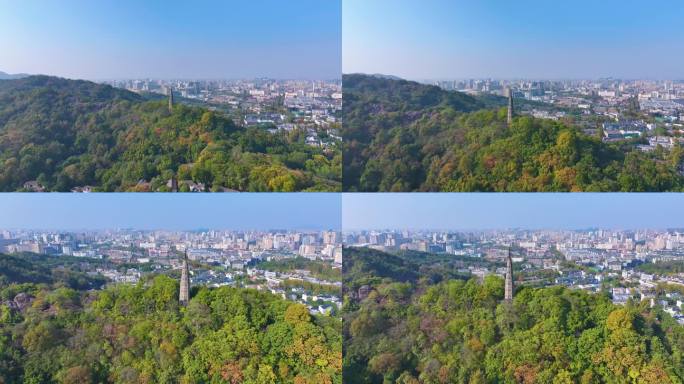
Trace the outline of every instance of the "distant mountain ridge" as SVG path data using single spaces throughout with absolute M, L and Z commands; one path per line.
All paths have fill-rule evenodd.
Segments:
M 394 75 L 389 75 L 377 73 L 375 74 L 368 75 L 370 76 L 381 79 L 392 80 L 406 80 L 402 78 Z
M 0 94 L 3 98 L 1 102 L 5 103 L 10 99 L 16 99 L 16 97 L 11 97 L 13 93 L 31 92 L 37 90 L 53 93 L 55 97 L 60 96 L 67 97 L 71 101 L 76 101 L 86 103 L 99 103 L 110 102 L 116 100 L 125 100 L 133 102 L 140 102 L 146 99 L 133 92 L 126 90 L 117 88 L 104 84 L 100 84 L 86 80 L 74 80 L 44 75 L 31 75 L 25 77 L 15 78 L 0 84 Z
M 484 108 L 486 104 L 476 98 L 460 92 L 446 91 L 437 86 L 424 84 L 399 78 L 395 76 L 379 75 L 349 74 L 351 75 L 343 75 L 343 91 L 345 95 L 345 104 L 349 103 L 354 106 L 354 102 L 362 98 L 368 98 L 372 105 L 382 107 L 384 111 L 392 111 L 400 108 L 404 111 L 410 110 L 421 111 L 427 108 L 443 105 L 447 105 L 459 111 L 467 112 Z
M 388 278 L 397 281 L 414 281 L 418 279 L 418 265 L 398 256 L 369 248 L 349 247 L 345 247 L 343 251 L 344 255 L 343 273 L 345 284 L 350 284 L 356 281 L 371 278 Z
M 10 74 L 0 71 L 0 80 L 7 80 L 24 78 L 29 76 L 31 75 L 23 73 L 17 74 Z

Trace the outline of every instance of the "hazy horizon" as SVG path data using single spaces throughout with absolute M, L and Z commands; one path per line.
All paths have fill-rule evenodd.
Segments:
M 264 76 L 240 77 L 222 77 L 212 78 L 190 77 L 185 78 L 181 77 L 168 77 L 168 78 L 149 76 L 145 77 L 129 77 L 107 78 L 97 78 L 99 79 L 89 78 L 67 77 L 46 73 L 28 73 L 24 72 L 12 73 L 5 71 L 0 68 L 0 72 L 11 76 L 15 75 L 30 76 L 46 76 L 62 78 L 70 80 L 82 80 L 95 82 L 112 81 L 145 80 L 158 81 L 248 81 L 263 80 L 286 81 L 304 81 L 309 82 L 313 81 L 322 82 L 332 82 L 341 80 L 341 75 L 339 75 L 335 78 L 280 78 Z
M 590 228 L 592 227 L 582 228 L 546 228 L 542 227 L 536 228 L 517 228 L 513 227 L 509 228 L 482 228 L 476 229 L 462 228 L 458 229 L 442 228 L 374 228 L 356 229 L 342 230 L 343 233 L 365 232 L 374 231 L 390 231 L 397 232 L 401 231 L 418 232 L 442 232 L 465 233 L 503 232 L 512 232 L 516 231 L 533 232 L 574 232 L 593 231 L 597 230 L 625 232 L 640 231 L 664 231 L 671 230 L 676 231 L 680 230 L 684 231 L 684 224 L 682 227 L 664 228 L 654 228 L 650 227 L 625 229 L 621 228 L 600 227 Z
M 556 78 L 532 77 L 493 77 L 489 76 L 477 77 L 455 77 L 415 78 L 407 78 L 388 73 L 344 72 L 342 76 L 349 75 L 382 76 L 383 77 L 395 77 L 404 80 L 425 83 L 440 81 L 454 81 L 477 80 L 521 81 L 605 81 L 609 80 L 632 81 L 653 81 L 662 82 L 667 81 L 680 82 L 684 82 L 684 77 L 680 78 L 631 78 L 611 76 L 603 77 L 588 77 L 564 78 L 560 77 Z
M 684 53 L 680 49 L 684 31 L 680 27 L 678 18 L 684 11 L 684 3 L 672 0 L 662 0 L 651 2 L 609 0 L 602 2 L 583 0 L 565 3 L 530 0 L 511 2 L 488 0 L 476 2 L 461 0 L 435 0 L 419 3 L 406 0 L 379 0 L 372 2 L 345 0 L 342 9 L 343 36 L 343 73 L 384 73 L 408 79 L 493 78 L 587 79 L 613 77 L 636 79 L 684 79 Z
M 250 232 L 262 232 L 266 233 L 285 232 L 315 232 L 331 230 L 333 229 L 322 229 L 297 228 L 293 229 L 281 228 L 269 228 L 255 229 L 251 228 L 237 229 L 213 228 L 171 229 L 162 229 L 164 228 L 154 229 L 124 228 L 102 228 L 98 229 L 76 228 L 71 229 L 49 228 L 32 227 L 30 228 L 0 228 L 0 231 L 21 232 L 41 231 L 63 233 L 97 233 L 120 232 L 157 232 L 180 233 L 191 233 L 211 231 L 222 232 L 237 232 L 241 233 Z
M 655 230 L 684 228 L 684 195 L 675 193 L 372 193 L 360 194 L 344 193 L 342 199 L 342 231 L 381 229 L 441 230 L 502 230 L 506 229 L 535 230 L 573 230 L 592 228 L 619 230 L 650 229 Z

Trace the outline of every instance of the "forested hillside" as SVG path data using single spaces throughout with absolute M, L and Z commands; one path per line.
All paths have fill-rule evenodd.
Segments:
M 149 101 L 134 93 L 85 81 L 76 81 L 44 76 L 33 76 L 21 79 L 0 81 L 0 191 L 21 190 L 29 180 L 49 191 L 68 191 L 76 187 L 91 186 L 103 191 L 166 191 L 170 180 L 176 177 L 182 190 L 192 184 L 183 181 L 204 184 L 207 190 L 272 191 L 337 190 L 341 188 L 341 155 L 338 149 L 326 150 L 305 144 L 305 132 L 271 133 L 262 129 L 240 127 L 220 113 L 197 107 L 190 107 L 178 104 L 169 113 L 167 101 Z
M 506 110 L 500 108 L 490 99 L 472 97 L 413 82 L 360 75 L 344 75 L 343 80 L 344 158 L 343 175 L 345 191 L 680 191 L 684 186 L 684 178 L 679 172 L 683 148 L 677 147 L 670 152 L 658 151 L 648 154 L 637 151 L 632 143 L 607 144 L 595 137 L 585 135 L 578 129 L 562 122 L 525 116 L 516 117 L 511 127 L 506 125 Z
M 372 280 L 380 281 L 383 279 L 389 279 L 395 281 L 416 281 L 418 278 L 418 265 L 402 258 L 398 256 L 366 248 L 344 248 L 343 261 L 343 280 L 346 286 L 352 289 L 356 288 L 352 284 L 360 281 L 365 282 Z
M 332 281 L 341 281 L 341 272 L 339 268 L 335 268 L 328 262 L 317 260 L 311 260 L 300 256 L 292 258 L 287 258 L 279 260 L 266 261 L 258 264 L 259 269 L 283 273 L 284 272 L 290 272 L 294 270 L 306 270 L 310 272 L 311 276 L 320 279 Z
M 504 294 L 503 279 L 490 275 L 481 282 L 476 279 L 447 279 L 436 283 L 422 277 L 417 280 L 404 278 L 403 265 L 396 256 L 386 255 L 387 262 L 380 261 L 382 252 L 349 247 L 344 253 L 345 261 L 352 260 L 353 275 L 345 276 L 347 290 L 343 309 L 345 354 L 343 372 L 346 383 L 608 383 L 681 383 L 684 379 L 684 327 L 658 308 L 650 308 L 646 302 L 617 306 L 605 295 L 557 287 L 539 288 L 519 287 L 510 306 L 502 302 Z M 374 281 L 368 277 L 378 270 L 391 272 Z M 365 265 L 357 263 L 370 254 L 373 261 Z
M 75 257 L 65 256 L 57 258 L 44 255 L 29 253 L 22 253 L 13 255 L 0 254 L 0 286 L 25 283 L 34 284 L 46 284 L 52 286 L 63 286 L 75 289 L 92 289 L 101 288 L 106 282 L 105 277 L 89 275 L 79 267 L 82 259 Z
M 100 291 L 74 289 L 60 281 L 37 279 L 33 276 L 19 277 L 20 266 L 12 268 L 13 280 L 0 283 L 0 383 L 11 383 L 255 383 L 341 384 L 342 347 L 341 342 L 341 320 L 331 317 L 312 317 L 305 306 L 286 301 L 269 293 L 225 287 L 215 289 L 193 288 L 188 307 L 178 306 L 178 281 L 162 275 L 135 285 L 115 285 Z M 0 255 L 3 275 L 7 275 L 7 264 L 17 264 L 16 258 Z

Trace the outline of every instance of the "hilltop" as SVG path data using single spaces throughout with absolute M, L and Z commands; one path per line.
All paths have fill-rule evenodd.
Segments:
M 600 138 L 586 135 L 569 121 L 558 121 L 517 115 L 509 127 L 506 120 L 505 98 L 493 96 L 472 96 L 410 81 L 364 75 L 344 75 L 343 80 L 344 103 L 343 108 L 344 123 L 343 176 L 344 191 L 655 191 L 680 191 L 684 186 L 684 177 L 679 173 L 683 149 L 677 145 L 672 151 L 639 152 L 635 147 L 636 140 L 610 144 L 602 142 Z
M 64 191 L 87 188 L 100 191 L 169 191 L 171 178 L 179 180 L 181 190 L 191 189 L 253 191 L 291 191 L 314 190 L 334 191 L 340 189 L 341 163 L 339 151 L 328 151 L 305 144 L 305 132 L 271 133 L 263 129 L 240 127 L 223 114 L 205 108 L 177 104 L 169 112 L 166 100 L 151 100 L 139 94 L 83 80 L 70 80 L 46 76 L 30 76 L 22 79 L 0 80 L 0 165 L 0 191 L 33 190 Z
M 398 256 L 367 248 L 345 248 L 343 251 L 344 255 L 343 266 L 343 274 L 345 286 L 358 285 L 358 281 L 365 281 L 372 278 L 389 279 L 396 281 L 417 281 L 418 277 L 417 271 L 418 265 L 402 258 Z

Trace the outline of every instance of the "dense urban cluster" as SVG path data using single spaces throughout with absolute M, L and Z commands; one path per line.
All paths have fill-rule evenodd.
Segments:
M 668 150 L 681 142 L 680 138 L 684 124 L 684 82 L 668 80 L 659 81 L 651 80 L 625 80 L 608 78 L 596 80 L 516 80 L 474 79 L 458 81 L 438 81 L 434 83 L 446 90 L 458 91 L 473 95 L 493 95 L 504 96 L 505 89 L 512 89 L 514 97 L 521 102 L 520 113 L 553 120 L 570 120 L 587 134 L 600 136 L 605 143 L 636 138 L 648 138 L 646 143 L 639 145 L 640 150 L 651 151 L 660 146 Z
M 186 253 L 191 264 L 190 273 L 191 286 L 203 286 L 212 287 L 229 286 L 267 291 L 284 299 L 306 305 L 313 314 L 335 314 L 341 304 L 341 274 L 342 252 L 340 234 L 334 231 L 316 232 L 293 232 L 285 231 L 263 232 L 236 232 L 212 231 L 198 232 L 136 231 L 124 230 L 91 232 L 25 231 L 3 231 L 0 235 L 0 253 L 12 254 L 29 253 L 49 256 L 53 263 L 59 264 L 61 259 L 68 260 L 80 259 L 85 271 L 91 275 L 105 277 L 112 283 L 136 284 L 151 274 L 162 274 L 177 275 L 182 263 L 180 255 Z

